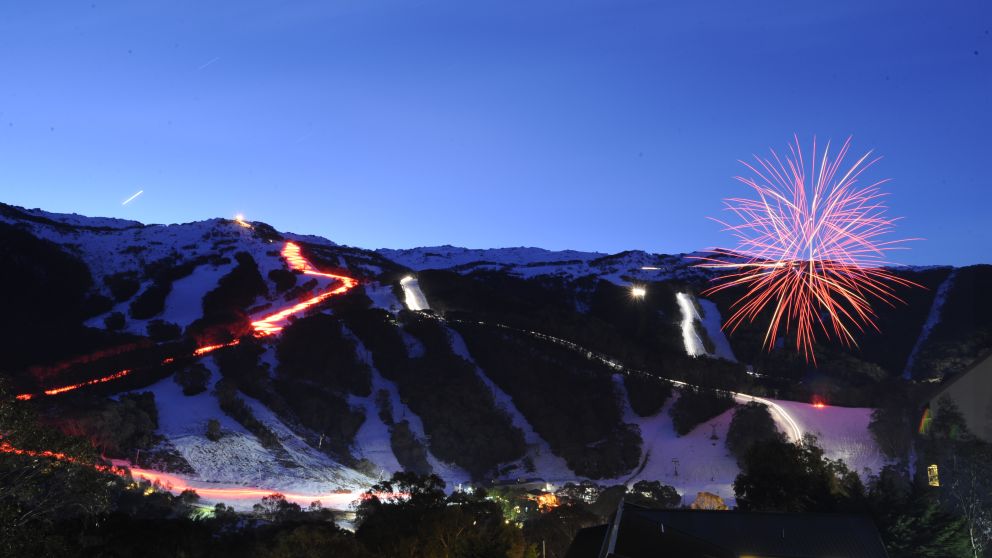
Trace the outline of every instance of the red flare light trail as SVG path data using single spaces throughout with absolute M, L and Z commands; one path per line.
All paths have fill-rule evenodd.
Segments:
M 886 270 L 885 252 L 904 248 L 900 244 L 913 239 L 881 240 L 893 231 L 896 219 L 886 217 L 885 193 L 879 188 L 887 179 L 864 186 L 857 184 L 861 174 L 879 160 L 868 152 L 842 174 L 838 172 L 852 140 L 848 138 L 832 160 L 829 141 L 818 161 L 815 138 L 808 168 L 797 137 L 784 161 L 773 149 L 769 160 L 755 156 L 756 164 L 740 161 L 755 176 L 735 178 L 752 189 L 757 198 L 733 198 L 725 200 L 725 207 L 740 220 L 733 224 L 718 221 L 739 240 L 735 250 L 718 248 L 698 266 L 727 272 L 702 294 L 710 294 L 734 287 L 743 287 L 746 293 L 733 304 L 734 311 L 723 326 L 734 332 L 744 321 L 753 322 L 767 307 L 773 310 L 765 336 L 765 346 L 771 350 L 781 329 L 795 334 L 796 348 L 814 363 L 813 346 L 818 331 L 828 338 L 836 337 L 846 346 L 856 345 L 854 333 L 868 327 L 878 330 L 871 302 L 877 299 L 891 306 L 902 301 L 895 293 L 895 286 L 921 286 Z
M 286 242 L 281 254 L 290 268 L 312 276 L 321 277 L 338 281 L 341 285 L 254 321 L 251 323 L 255 337 L 263 337 L 275 334 L 282 330 L 288 318 L 301 313 L 333 296 L 345 293 L 358 285 L 359 281 L 350 277 L 317 271 L 303 255 L 299 246 L 292 242 Z M 48 389 L 39 394 L 26 393 L 15 396 L 19 400 L 29 400 L 41 395 L 51 396 L 60 394 L 88 386 L 112 381 L 128 375 L 133 370 L 125 369 L 106 376 L 74 384 Z M 193 351 L 193 356 L 200 356 L 222 348 L 237 345 L 239 340 L 225 343 L 201 346 Z M 175 357 L 169 357 L 163 360 L 163 365 L 173 361 Z
M 302 255 L 300 247 L 292 242 L 287 242 L 282 251 L 282 255 L 291 269 L 300 271 L 305 274 L 339 281 L 341 285 L 252 322 L 255 336 L 264 337 L 280 332 L 290 316 L 299 314 L 333 296 L 347 292 L 359 284 L 358 280 L 350 277 L 317 271 Z M 224 488 L 196 486 L 176 475 L 133 467 L 123 461 L 115 461 L 113 465 L 93 464 L 96 470 L 124 476 L 128 468 L 134 478 L 143 479 L 160 485 L 175 493 L 190 489 L 196 491 L 202 498 L 218 500 L 255 500 L 278 493 L 279 491 L 245 487 Z M 288 500 L 305 505 L 316 500 L 342 508 L 352 503 L 357 498 L 364 497 L 364 493 L 356 494 L 347 490 L 322 494 L 306 494 L 282 493 Z M 48 389 L 39 394 L 21 394 L 15 397 L 19 400 L 29 400 L 41 395 L 57 395 L 83 387 L 112 381 L 128 375 L 133 370 L 125 369 L 106 376 L 74 384 Z M 0 453 L 48 458 L 73 463 L 79 463 L 77 459 L 61 452 L 28 450 L 15 447 L 5 441 L 0 441 Z M 200 346 L 192 354 L 200 356 L 225 347 L 237 345 L 239 340 L 226 343 Z M 162 363 L 174 362 L 174 357 L 167 357 Z M 404 497 L 404 494 L 385 494 L 389 497 Z
M 350 277 L 317 271 L 302 255 L 299 246 L 292 242 L 287 242 L 282 251 L 282 256 L 287 262 L 290 268 L 308 275 L 326 278 L 342 282 L 339 287 L 325 292 L 252 322 L 252 326 L 257 336 L 265 336 L 277 333 L 283 329 L 285 321 L 289 316 L 299 314 L 333 296 L 345 293 L 357 285 L 359 281 Z
M 257 500 L 277 493 L 281 494 L 288 500 L 305 506 L 316 500 L 340 508 L 345 508 L 357 498 L 364 498 L 365 492 L 357 493 L 350 491 L 338 491 L 321 494 L 297 494 L 257 488 L 243 487 L 208 487 L 196 486 L 176 475 L 133 467 L 124 461 L 114 460 L 112 465 L 93 464 L 92 467 L 98 471 L 123 476 L 129 471 L 133 478 L 155 483 L 172 493 L 179 493 L 185 490 L 194 490 L 200 497 L 210 500 Z M 65 453 L 46 450 L 29 450 L 16 447 L 5 441 L 0 441 L 0 453 L 39 458 L 46 458 L 76 464 L 82 464 L 78 459 Z M 383 496 L 404 497 L 406 494 L 383 494 Z

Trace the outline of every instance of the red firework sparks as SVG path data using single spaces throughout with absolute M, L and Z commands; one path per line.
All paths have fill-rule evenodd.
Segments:
M 850 137 L 831 160 L 829 141 L 818 158 L 815 137 L 808 164 L 797 139 L 784 160 L 772 149 L 770 160 L 755 156 L 756 164 L 740 161 L 754 176 L 735 178 L 754 190 L 755 198 L 729 198 L 724 206 L 740 220 L 733 224 L 717 220 L 739 240 L 736 249 L 717 249 L 698 266 L 726 272 L 713 280 L 715 284 L 702 292 L 706 295 L 738 286 L 746 291 L 733 305 L 734 311 L 723 326 L 733 332 L 745 321 L 753 322 L 768 307 L 772 312 L 764 342 L 769 351 L 774 345 L 781 328 L 795 334 L 797 349 L 814 362 L 813 345 L 818 330 L 827 338 L 836 337 L 847 346 L 856 346 L 854 333 L 868 327 L 878 330 L 871 302 L 878 299 L 891 306 L 902 301 L 895 293 L 896 286 L 921 286 L 885 270 L 887 251 L 905 248 L 901 244 L 912 239 L 884 240 L 898 219 L 886 217 L 885 193 L 880 188 L 888 179 L 862 186 L 857 183 L 862 173 L 880 159 L 868 152 L 843 172 L 838 172 L 852 142 Z

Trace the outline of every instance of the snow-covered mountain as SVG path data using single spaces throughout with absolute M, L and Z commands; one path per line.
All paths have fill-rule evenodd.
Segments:
M 476 250 L 450 246 L 374 251 L 338 245 L 323 238 L 279 232 L 264 224 L 222 219 L 166 226 L 0 206 L 0 227 L 11 261 L 31 262 L 38 249 L 53 246 L 83 262 L 91 280 L 78 295 L 79 319 L 67 335 L 86 337 L 66 353 L 19 349 L 24 365 L 7 371 L 14 388 L 54 415 L 65 412 L 64 401 L 119 401 L 122 393 L 152 393 L 157 412 L 156 441 L 137 455 L 136 474 L 199 490 L 206 499 L 248 505 L 259 498 L 247 489 L 276 490 L 304 504 L 319 498 L 325 505 L 347 506 L 361 490 L 401 468 L 434 471 L 452 486 L 473 480 L 539 477 L 555 484 L 593 478 L 607 483 L 658 479 L 690 494 L 704 489 L 730 499 L 738 465 L 723 445 L 733 410 L 706 419 L 685 436 L 676 436 L 669 411 L 679 396 L 664 397 L 665 386 L 703 385 L 741 392 L 781 393 L 774 415 L 784 433 L 818 433 L 829 457 L 845 459 L 854 471 L 877 470 L 885 461 L 868 432 L 871 409 L 860 407 L 814 407 L 804 390 L 767 383 L 719 328 L 726 304 L 697 296 L 709 276 L 690 257 L 633 251 L 616 254 L 519 248 Z M 940 301 L 954 298 L 945 287 L 936 304 L 931 297 L 905 352 L 926 353 L 916 342 L 923 327 L 931 340 L 939 331 Z M 24 270 L 57 287 L 63 278 L 46 276 L 45 263 L 25 265 Z M 186 389 L 183 378 L 204 373 L 202 389 Z M 27 303 L 13 321 L 28 320 L 31 305 Z M 264 332 L 256 324 L 267 319 L 277 328 Z M 30 297 L 43 295 L 12 281 Z M 110 378 L 126 365 L 126 380 Z M 248 303 L 237 309 L 229 302 L 246 297 Z M 634 297 L 629 289 L 635 284 L 646 290 Z

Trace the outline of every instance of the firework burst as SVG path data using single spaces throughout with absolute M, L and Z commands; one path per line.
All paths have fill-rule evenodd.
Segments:
M 855 334 L 867 327 L 878 330 L 871 304 L 878 300 L 891 306 L 902 301 L 896 294 L 896 287 L 921 286 L 886 270 L 886 252 L 905 248 L 902 244 L 912 239 L 886 240 L 898 219 L 888 218 L 881 187 L 888 179 L 862 186 L 858 182 L 863 172 L 880 160 L 870 151 L 841 173 L 841 166 L 852 142 L 849 137 L 832 159 L 829 142 L 818 155 L 815 137 L 807 165 L 797 136 L 783 159 L 772 149 L 770 158 L 755 157 L 755 163 L 740 161 L 753 175 L 734 177 L 753 190 L 754 197 L 725 199 L 725 208 L 736 216 L 734 224 L 716 220 L 738 239 L 736 249 L 716 248 L 697 266 L 722 271 L 703 295 L 741 287 L 745 293 L 732 305 L 733 312 L 723 327 L 735 331 L 742 323 L 755 321 L 768 308 L 772 314 L 763 342 L 770 351 L 781 331 L 794 333 L 797 350 L 814 362 L 813 345 L 817 335 L 838 339 L 847 346 L 856 346 Z

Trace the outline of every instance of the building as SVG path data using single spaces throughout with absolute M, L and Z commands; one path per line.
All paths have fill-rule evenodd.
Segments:
M 653 510 L 621 502 L 615 515 L 609 524 L 585 529 L 578 533 L 565 558 L 864 558 L 888 558 L 876 526 L 868 516 L 857 514 L 785 513 L 690 510 Z
M 937 410 L 937 402 L 941 397 L 946 397 L 953 401 L 963 416 L 969 431 L 977 437 L 988 442 L 992 442 L 992 352 L 981 358 L 969 368 L 955 376 L 950 380 L 942 384 L 930 399 L 929 411 Z M 930 415 L 924 414 L 924 422 Z

